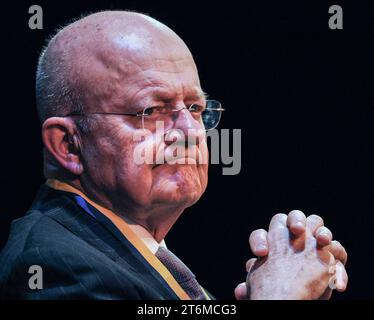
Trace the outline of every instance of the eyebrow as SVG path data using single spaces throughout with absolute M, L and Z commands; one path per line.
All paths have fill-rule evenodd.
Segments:
M 199 97 L 203 97 L 204 99 L 208 99 L 209 98 L 209 94 L 203 91 L 202 91 L 199 93 L 198 94 Z
M 157 90 L 152 93 L 152 96 L 161 100 L 171 100 L 175 97 L 174 96 L 169 94 L 166 90 Z M 199 90 L 195 92 L 191 92 L 186 95 L 186 99 L 197 98 L 201 99 L 202 98 L 207 99 L 209 95 L 203 91 L 201 90 Z

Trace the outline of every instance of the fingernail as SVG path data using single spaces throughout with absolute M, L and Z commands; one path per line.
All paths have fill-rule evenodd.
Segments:
M 338 281 L 340 280 L 336 281 L 336 288 L 339 290 L 343 290 L 345 286 L 344 282 L 342 281 Z
M 263 251 L 267 250 L 267 246 L 263 244 L 260 244 L 256 246 L 256 251 Z

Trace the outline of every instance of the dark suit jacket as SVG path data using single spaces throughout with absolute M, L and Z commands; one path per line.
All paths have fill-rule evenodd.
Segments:
M 12 222 L 9 239 L 0 256 L 0 299 L 179 299 L 163 278 L 143 257 L 107 217 L 101 214 L 94 218 L 77 205 L 73 198 L 73 194 L 52 189 L 46 186 L 42 186 L 31 208 L 25 216 Z M 29 285 L 29 278 L 33 275 L 28 273 L 31 265 L 38 265 L 42 267 L 43 273 L 43 289 L 30 290 Z

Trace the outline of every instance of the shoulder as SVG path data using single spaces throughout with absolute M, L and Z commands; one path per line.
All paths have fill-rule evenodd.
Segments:
M 35 247 L 52 247 L 59 244 L 64 245 L 69 240 L 74 241 L 74 235 L 47 215 L 37 210 L 30 210 L 22 217 L 13 221 L 11 224 L 9 236 L 7 242 L 0 255 L 0 261 L 6 258 L 8 259 L 14 256 L 18 256 L 23 252 Z
M 12 224 L 9 238 L 7 243 L 0 255 L 0 299 L 74 299 L 79 298 L 112 299 L 130 297 L 136 299 L 138 293 L 133 284 L 134 280 L 130 273 L 119 272 L 116 263 L 100 251 L 94 248 L 48 215 L 36 210 L 28 212 L 23 218 L 15 220 Z M 36 265 L 43 272 L 43 290 L 31 290 L 29 282 Z

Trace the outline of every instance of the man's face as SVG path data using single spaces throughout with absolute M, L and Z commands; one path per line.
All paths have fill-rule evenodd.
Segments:
M 164 138 L 178 129 L 186 136 L 192 132 L 196 144 L 185 145 L 186 154 L 197 160 L 196 156 L 208 153 L 202 125 L 187 109 L 175 113 L 164 126 L 164 132 L 153 132 L 141 141 L 134 141 L 134 133 L 143 127 L 141 117 L 110 115 L 92 115 L 97 124 L 90 134 L 82 137 L 82 159 L 84 167 L 84 181 L 90 187 L 105 193 L 112 201 L 114 207 L 119 210 L 133 210 L 146 213 L 151 208 L 167 206 L 172 207 L 188 207 L 198 200 L 206 188 L 208 165 L 199 163 L 189 164 L 136 164 L 134 160 L 135 149 L 141 145 L 151 147 L 155 159 L 156 151 L 168 158 L 175 150 Z M 205 105 L 205 99 L 202 93 L 196 68 L 191 55 L 182 48 L 174 47 L 154 50 L 131 52 L 131 59 L 121 57 L 122 49 L 115 49 L 107 56 L 101 58 L 92 69 L 97 73 L 93 76 L 87 74 L 88 90 L 85 98 L 89 103 L 89 111 L 133 113 L 141 112 L 147 106 L 174 106 L 179 108 L 193 104 Z M 130 50 L 126 47 L 126 56 Z

